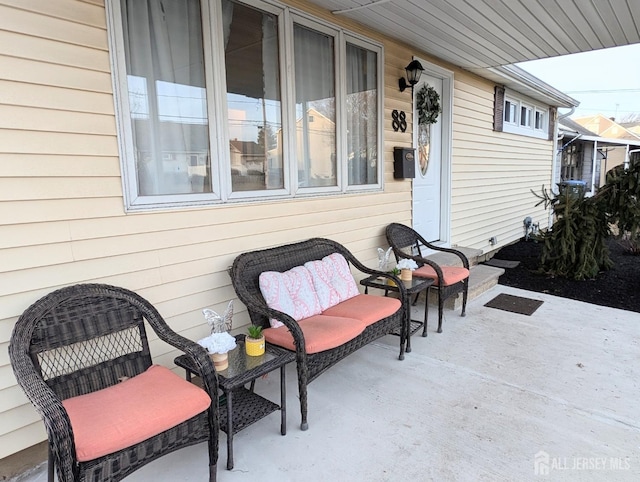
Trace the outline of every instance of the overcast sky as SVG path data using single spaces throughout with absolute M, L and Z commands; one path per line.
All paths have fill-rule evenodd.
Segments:
M 579 101 L 580 105 L 571 117 L 577 117 L 601 113 L 609 117 L 616 117 L 617 122 L 623 121 L 625 117 L 631 114 L 640 114 L 640 43 L 628 46 L 606 49 L 548 59 L 526 62 L 517 65 L 559 90 Z

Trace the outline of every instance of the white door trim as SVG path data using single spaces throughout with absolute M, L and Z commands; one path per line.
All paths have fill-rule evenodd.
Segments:
M 442 91 L 441 106 L 442 110 L 441 119 L 442 136 L 441 183 L 441 201 L 440 226 L 441 240 L 435 244 L 446 246 L 451 246 L 451 188 L 452 166 L 452 126 L 453 112 L 454 72 L 427 61 L 418 57 L 413 57 L 420 62 L 424 69 L 424 74 L 434 77 L 442 79 Z M 413 147 L 417 149 L 416 129 L 414 129 Z M 417 119 L 417 114 L 414 101 L 413 106 L 413 119 Z

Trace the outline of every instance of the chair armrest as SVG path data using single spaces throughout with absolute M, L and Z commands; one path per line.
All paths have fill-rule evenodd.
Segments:
M 205 389 L 213 401 L 217 398 L 218 392 L 218 381 L 213 362 L 206 349 L 197 343 L 178 334 L 173 331 L 165 325 L 165 329 L 154 329 L 161 340 L 183 352 L 192 360 L 202 378 Z
M 425 240 L 419 233 L 416 233 L 421 244 L 427 248 L 436 251 L 448 253 L 456 255 L 460 258 L 464 268 L 469 269 L 469 262 L 467 258 L 463 253 L 458 250 L 451 248 L 442 247 L 434 245 Z M 430 262 L 429 264 L 433 266 Z
M 180 335 L 171 329 L 157 310 L 156 308 L 135 292 L 123 292 L 123 296 L 132 304 L 141 310 L 144 317 L 151 327 L 161 340 L 188 355 L 192 360 L 201 375 L 205 389 L 213 401 L 217 399 L 218 393 L 218 386 L 217 377 L 213 363 L 206 350 L 195 342 Z M 218 426 L 217 415 L 217 410 L 215 410 L 216 414 L 215 426 Z
M 415 261 L 419 266 L 428 265 L 432 267 L 435 271 L 437 275 L 438 279 L 444 279 L 444 275 L 440 266 L 436 263 L 426 258 L 419 256 L 409 255 L 401 251 L 396 251 L 394 248 L 394 252 L 399 259 L 405 258 L 406 259 L 411 259 Z
M 167 324 L 154 306 L 135 293 L 132 292 L 127 295 L 131 297 L 130 301 L 134 304 L 140 303 L 140 307 L 146 320 L 161 340 L 185 353 L 193 362 L 203 383 L 203 387 L 211 399 L 211 407 L 208 411 L 209 422 L 213 432 L 217 434 L 220 426 L 218 406 L 218 380 L 213 361 L 206 351 L 206 349 L 195 342 L 180 335 L 171 329 Z

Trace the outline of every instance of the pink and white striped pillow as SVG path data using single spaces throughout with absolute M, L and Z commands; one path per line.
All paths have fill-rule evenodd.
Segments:
M 259 279 L 260 290 L 268 306 L 289 315 L 297 321 L 321 313 L 322 311 L 309 271 L 304 266 L 297 266 L 283 273 L 272 271 L 267 271 L 260 274 Z M 270 323 L 274 329 L 284 325 L 279 321 L 271 318 Z
M 360 294 L 357 285 L 344 256 L 338 253 L 334 253 L 320 260 L 306 262 L 304 266 L 310 271 L 313 283 L 322 311 L 336 305 L 341 302 Z

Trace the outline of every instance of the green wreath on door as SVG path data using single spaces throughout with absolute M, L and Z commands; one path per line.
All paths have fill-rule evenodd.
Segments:
M 418 90 L 416 98 L 416 105 L 418 116 L 418 157 L 420 170 L 423 176 L 426 174 L 428 168 L 431 131 L 430 126 L 437 122 L 440 112 L 441 114 L 440 97 L 436 90 L 427 84 Z

